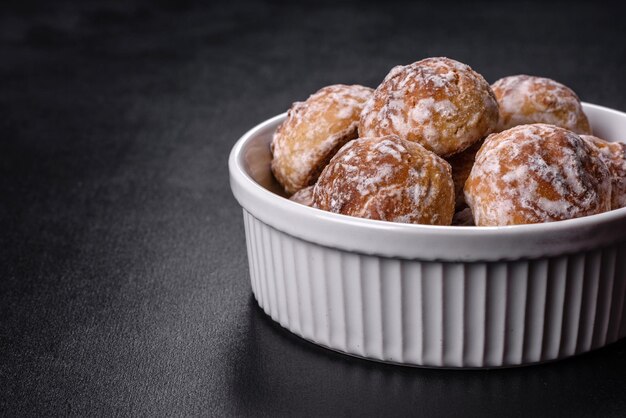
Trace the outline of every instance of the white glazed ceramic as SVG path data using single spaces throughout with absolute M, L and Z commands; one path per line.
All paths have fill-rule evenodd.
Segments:
M 229 159 L 232 192 L 243 208 L 252 290 L 260 306 L 270 317 L 292 332 L 322 346 L 364 358 L 416 366 L 474 368 L 514 366 L 556 360 L 604 346 L 626 335 L 626 208 L 592 216 L 553 223 L 499 227 L 453 227 L 403 224 L 355 218 L 331 213 L 297 204 L 283 197 L 269 170 L 269 144 L 274 130 L 285 117 L 283 113 L 249 130 L 234 146 Z M 626 114 L 596 105 L 583 104 L 596 135 L 609 140 L 626 139 Z

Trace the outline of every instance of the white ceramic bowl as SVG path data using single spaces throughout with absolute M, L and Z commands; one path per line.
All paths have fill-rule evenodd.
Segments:
M 402 224 L 339 215 L 300 205 L 284 198 L 269 169 L 270 157 L 269 145 L 274 130 L 285 117 L 283 113 L 251 129 L 235 145 L 229 157 L 231 188 L 243 211 L 252 290 L 260 306 L 274 320 L 297 335 L 325 347 L 369 359 L 416 366 L 462 368 L 504 367 L 552 361 L 601 347 L 626 335 L 626 208 L 592 216 L 553 223 L 499 227 L 457 227 Z M 596 135 L 609 140 L 626 139 L 626 114 L 596 105 L 583 104 Z

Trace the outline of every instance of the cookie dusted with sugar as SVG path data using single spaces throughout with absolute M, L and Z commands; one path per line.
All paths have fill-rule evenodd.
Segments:
M 271 143 L 272 158 L 271 169 L 275 177 L 289 195 L 301 189 L 314 183 L 322 170 L 336 151 L 348 141 L 357 138 L 357 127 L 360 114 L 364 105 L 374 90 L 358 85 L 331 85 L 323 88 L 309 97 L 306 101 L 294 103 L 288 112 L 285 120 L 276 130 Z
M 581 135 L 582 138 L 590 143 L 597 151 L 597 156 L 603 160 L 607 166 L 611 175 L 612 187 L 612 200 L 611 209 L 618 209 L 626 206 L 626 143 L 618 142 L 610 142 L 591 135 Z
M 454 188 L 449 164 L 439 157 L 418 144 L 400 139 L 396 136 L 387 136 L 380 138 L 362 138 L 349 142 L 337 153 L 323 171 L 314 187 L 313 198 L 315 206 L 320 209 L 342 214 L 371 219 L 408 223 L 442 225 L 450 225 L 454 211 Z
M 448 156 L 461 152 L 493 131 L 496 127 L 498 120 L 498 106 L 494 95 L 485 79 L 467 65 L 451 59 L 450 58 L 428 58 L 409 65 L 394 67 L 376 90 L 363 111 L 359 125 L 359 136 L 366 137 L 397 135 L 403 139 L 416 142 L 441 156 Z
M 611 209 L 611 178 L 606 164 L 594 155 L 594 149 L 578 135 L 565 129 L 545 124 L 532 124 L 519 126 L 488 137 L 479 151 L 464 190 L 467 203 L 471 209 L 477 226 L 492 226 L 551 222 L 601 213 Z
M 588 119 L 584 112 L 579 98 L 571 89 L 562 84 L 548 78 L 537 77 L 525 75 L 515 75 L 502 78 L 491 86 L 499 105 L 500 114 L 498 126 L 498 132 L 518 125 L 538 123 L 550 124 L 564 128 L 580 134 L 591 134 L 591 129 Z
M 303 205 L 313 207 L 313 192 L 314 186 L 308 186 L 298 191 L 288 199 L 298 203 L 303 204 Z

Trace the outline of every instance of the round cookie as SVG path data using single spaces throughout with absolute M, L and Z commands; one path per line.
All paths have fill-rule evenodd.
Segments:
M 466 206 L 465 198 L 463 189 L 466 181 L 469 176 L 475 160 L 476 155 L 482 144 L 481 140 L 467 149 L 446 159 L 446 161 L 450 164 L 452 171 L 452 175 L 455 191 L 455 209 L 458 211 L 462 209 Z
M 418 144 L 403 140 L 395 136 L 388 136 L 380 138 L 362 138 L 349 142 L 337 153 L 323 171 L 314 187 L 314 207 L 331 212 L 365 218 L 406 223 L 442 225 L 450 225 L 454 211 L 454 189 L 449 164 L 439 157 Z
M 303 205 L 313 207 L 313 193 L 314 185 L 301 189 L 292 195 L 289 199 L 297 203 L 303 204 Z
M 496 127 L 498 120 L 498 111 L 497 102 L 488 84 L 482 76 L 474 71 L 467 65 L 448 58 L 440 57 L 425 59 L 406 66 L 395 66 L 378 87 L 362 112 L 359 127 L 359 137 L 371 137 L 389 135 L 397 135 L 401 138 L 418 143 L 441 156 L 449 156 L 462 151 L 492 132 Z
M 498 125 L 498 131 L 502 131 L 518 125 L 541 123 L 550 124 L 564 128 L 580 134 L 591 134 L 591 128 L 588 120 L 584 112 L 579 98 L 571 89 L 562 84 L 550 79 L 525 75 L 516 75 L 502 78 L 495 82 L 491 87 L 497 99 L 500 113 Z
M 272 158 L 271 169 L 275 177 L 289 195 L 301 189 L 314 183 L 321 171 L 337 150 L 347 142 L 357 137 L 357 127 L 360 114 L 364 105 L 374 90 L 358 85 L 333 85 L 322 88 L 303 102 L 295 102 L 289 110 L 285 121 L 276 129 L 271 144 Z
M 626 206 L 626 143 L 618 142 L 610 142 L 591 135 L 581 135 L 582 138 L 590 143 L 597 151 L 597 156 L 604 161 L 608 168 L 611 176 L 612 184 L 612 190 L 611 209 L 618 209 Z
M 464 188 L 466 200 L 472 211 L 477 226 L 492 226 L 549 222 L 574 218 L 600 213 L 609 210 L 611 206 L 611 179 L 606 164 L 594 155 L 592 147 L 575 133 L 552 125 L 534 124 L 518 126 L 488 137 L 476 156 L 476 160 Z

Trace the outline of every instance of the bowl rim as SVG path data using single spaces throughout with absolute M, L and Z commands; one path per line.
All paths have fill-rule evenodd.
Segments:
M 228 162 L 231 188 L 235 197 L 244 209 L 267 224 L 290 235 L 325 246 L 363 253 L 402 258 L 447 261 L 489 261 L 544 257 L 606 246 L 619 241 L 626 241 L 626 207 L 598 214 L 567 220 L 545 223 L 499 226 L 446 226 L 399 223 L 361 218 L 329 212 L 299 204 L 272 192 L 255 181 L 244 169 L 244 152 L 248 144 L 259 135 L 267 134 L 286 117 L 286 112 L 263 121 L 246 132 L 235 144 L 230 153 Z M 583 109 L 597 111 L 626 120 L 626 113 L 602 106 L 583 102 Z M 480 245 L 476 245 L 476 240 L 483 240 Z

